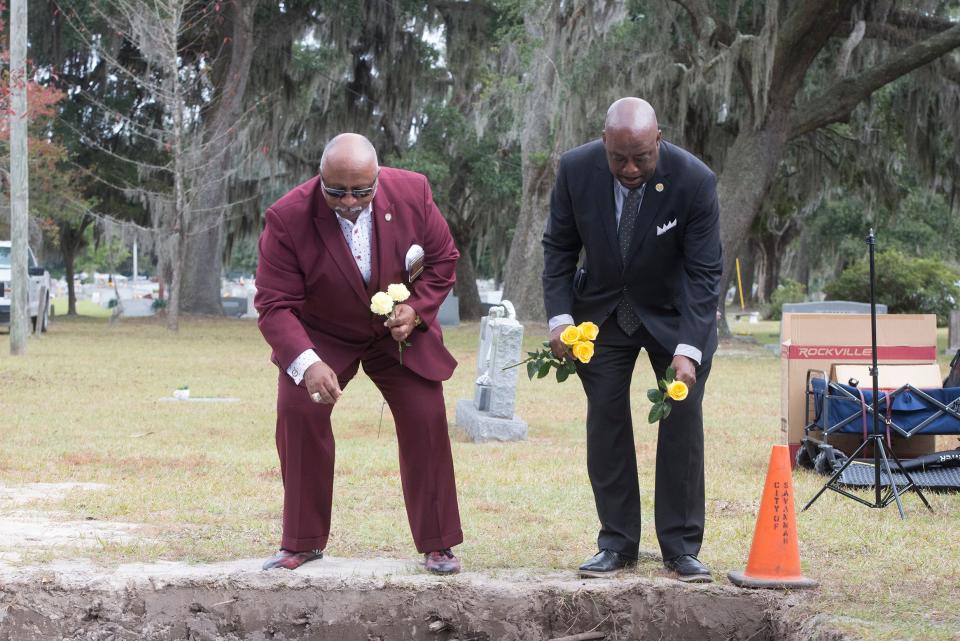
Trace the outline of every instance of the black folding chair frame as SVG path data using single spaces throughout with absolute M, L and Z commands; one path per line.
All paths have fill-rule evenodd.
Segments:
M 824 370 L 807 370 L 806 381 L 805 434 L 812 439 L 810 432 L 821 432 L 823 436 L 823 443 L 827 444 L 830 436 L 857 419 L 862 419 L 865 413 L 869 420 L 873 414 L 873 407 L 834 381 L 829 381 Z M 879 401 L 885 401 L 888 407 L 900 396 L 908 392 L 926 402 L 934 412 L 913 428 L 907 428 L 897 423 L 892 416 L 888 417 L 881 412 L 879 419 L 886 427 L 888 431 L 891 429 L 905 438 L 909 438 L 919 433 L 936 420 L 946 414 L 960 422 L 960 397 L 948 403 L 943 403 L 908 382 L 890 393 L 880 393 Z M 829 409 L 831 401 L 855 401 L 859 406 L 859 410 L 830 426 L 819 424 L 821 416 L 830 417 Z M 812 386 L 812 380 L 818 376 L 825 381 L 825 391 L 819 404 Z M 813 405 L 814 415 L 811 421 L 811 404 Z M 928 432 L 928 434 L 936 434 L 941 432 Z

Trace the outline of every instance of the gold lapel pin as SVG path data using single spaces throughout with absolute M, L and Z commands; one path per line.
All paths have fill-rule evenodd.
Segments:
M 391 221 L 392 217 L 392 214 L 388 212 L 389 213 L 386 213 L 384 217 L 387 222 Z
M 661 192 L 664 190 L 664 186 L 663 183 L 657 183 L 655 186 L 655 188 L 657 192 Z

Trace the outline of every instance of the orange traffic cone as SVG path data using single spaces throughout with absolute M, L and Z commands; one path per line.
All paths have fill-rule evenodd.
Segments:
M 775 445 L 772 449 L 764 490 L 746 570 L 742 572 L 732 571 L 728 573 L 729 580 L 737 586 L 752 588 L 808 588 L 816 586 L 818 582 L 801 576 L 799 552 L 797 539 L 789 449 L 783 445 Z

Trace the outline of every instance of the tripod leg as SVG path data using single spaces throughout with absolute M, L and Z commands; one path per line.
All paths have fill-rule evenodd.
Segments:
M 900 492 L 896 480 L 893 475 L 889 461 L 886 454 L 885 447 L 883 443 L 883 437 L 878 435 L 874 437 L 874 447 L 877 448 L 883 463 L 883 467 L 888 477 L 892 494 L 896 502 L 901 519 L 905 519 L 905 515 L 900 497 Z M 904 486 L 904 492 L 911 488 L 909 483 Z M 876 507 L 883 507 L 884 503 L 882 502 Z
M 847 459 L 841 466 L 800 511 L 802 512 L 809 508 L 825 491 L 831 487 L 834 482 L 838 479 L 844 470 L 852 463 L 853 463 L 856 457 L 866 446 L 869 441 L 869 439 L 861 444 Z
M 934 512 L 933 508 L 927 500 L 919 485 L 913 480 L 909 473 L 904 469 L 902 464 L 891 448 L 890 454 L 900 471 L 905 476 L 907 480 L 913 487 L 915 491 L 929 511 Z

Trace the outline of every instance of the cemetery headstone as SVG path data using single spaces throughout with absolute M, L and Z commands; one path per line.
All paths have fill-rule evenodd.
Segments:
M 513 306 L 508 300 L 499 305 L 491 308 L 489 314 L 481 319 L 478 356 L 473 400 L 463 399 L 457 402 L 456 417 L 456 426 L 474 442 L 526 440 L 527 424 L 515 412 L 516 390 L 520 367 L 503 368 L 521 360 L 523 326 L 516 320 Z

